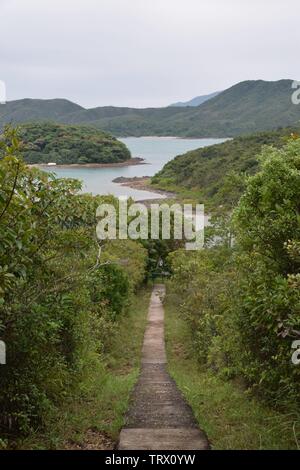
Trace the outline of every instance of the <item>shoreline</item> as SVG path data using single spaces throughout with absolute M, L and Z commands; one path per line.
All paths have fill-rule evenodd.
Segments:
M 150 192 L 164 196 L 166 198 L 176 199 L 177 195 L 174 193 L 159 189 L 151 187 L 149 183 L 151 180 L 151 176 L 133 177 L 126 177 L 120 176 L 111 181 L 120 185 L 126 187 L 133 189 Z
M 117 139 L 138 138 L 148 139 L 155 138 L 166 139 L 166 140 L 170 139 L 189 140 L 200 140 L 215 139 L 219 139 L 230 140 L 233 138 L 231 137 L 216 137 L 218 136 L 212 137 L 213 136 L 205 137 L 194 137 L 174 136 L 170 136 L 150 135 L 146 135 L 144 136 L 116 136 Z
M 86 163 L 62 164 L 50 165 L 45 163 L 33 164 L 28 164 L 29 167 L 48 168 L 55 170 L 55 168 L 99 168 L 120 167 L 124 167 L 136 165 L 146 165 L 145 159 L 139 157 L 135 157 L 130 159 L 123 162 L 111 163 Z

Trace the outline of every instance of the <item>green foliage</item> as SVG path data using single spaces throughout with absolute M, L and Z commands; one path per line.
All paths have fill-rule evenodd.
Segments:
M 105 246 L 105 250 L 103 253 L 103 263 L 107 260 L 114 261 L 121 265 L 123 269 L 127 274 L 130 289 L 133 291 L 145 281 L 145 259 L 147 263 L 148 255 L 146 249 L 139 246 L 137 250 L 137 242 L 127 239 L 129 240 L 111 240 L 110 243 Z
M 246 190 L 234 215 L 233 219 L 236 230 L 237 243 L 240 249 L 237 259 L 239 278 L 235 307 L 237 322 L 246 353 L 242 353 L 240 359 L 245 377 L 249 380 L 255 379 L 273 395 L 281 398 L 299 395 L 300 369 L 291 363 L 291 340 L 300 337 L 300 262 L 298 254 L 300 235 L 300 140 L 291 140 L 282 150 L 265 149 L 261 156 L 261 171 L 256 175 L 249 179 Z
M 170 239 L 164 239 L 162 231 L 164 222 L 162 214 L 159 215 L 159 234 L 158 239 L 151 239 L 151 226 L 150 221 L 151 213 L 149 209 L 148 214 L 148 226 L 149 228 L 148 239 L 141 240 L 142 245 L 147 249 L 147 269 L 148 277 L 151 279 L 169 274 L 170 267 L 168 259 L 168 255 L 184 245 L 185 240 L 174 239 L 174 212 L 170 210 Z M 167 205 L 171 208 L 172 206 L 172 201 L 167 201 L 163 203 Z
M 0 424 L 4 434 L 18 431 L 27 432 L 31 427 L 43 423 L 47 415 L 80 384 L 87 371 L 100 361 L 110 335 L 119 316 L 125 313 L 133 291 L 144 277 L 146 253 L 139 243 L 123 243 L 115 254 L 108 241 L 102 249 L 106 259 L 98 259 L 99 248 L 95 235 L 97 206 L 102 202 L 111 202 L 117 205 L 117 201 L 112 197 L 93 196 L 79 193 L 80 183 L 75 180 L 60 180 L 35 168 L 28 168 L 20 156 L 22 148 L 15 131 L 7 129 L 0 150 L 0 339 L 6 342 L 7 350 L 7 364 L 0 367 L 1 394 L 0 401 Z M 130 253 L 133 260 L 128 267 L 120 262 Z
M 25 124 L 19 130 L 20 137 L 23 142 L 23 153 L 25 162 L 32 164 L 54 162 L 52 163 L 63 164 L 106 163 L 117 163 L 130 159 L 130 153 L 126 146 L 115 138 L 108 134 L 87 126 L 70 126 L 48 122 Z
M 172 278 L 171 283 L 172 291 L 178 291 L 180 300 L 180 309 L 183 316 L 189 323 L 194 334 L 194 346 L 196 349 L 198 357 L 202 362 L 207 363 L 210 352 L 213 347 L 214 338 L 218 333 L 218 324 L 228 306 L 228 298 L 230 298 L 230 275 L 229 250 L 223 246 L 198 251 L 191 256 L 190 252 L 180 250 L 170 254 L 169 259 L 172 270 Z
M 111 264 L 107 264 L 102 267 L 101 271 L 95 272 L 92 277 L 92 298 L 94 302 L 98 302 L 103 299 L 107 299 L 108 306 L 111 311 L 111 315 L 112 319 L 115 319 L 117 315 L 123 312 L 129 297 L 130 287 L 129 278 L 122 268 L 117 265 Z M 97 286 L 102 286 L 101 291 Z
M 241 378 L 227 382 L 215 371 L 202 366 L 199 362 L 193 339 L 193 332 L 178 310 L 178 302 L 172 302 L 170 296 L 165 306 L 166 314 L 166 322 L 165 329 L 169 371 L 188 402 L 192 408 L 200 427 L 204 429 L 209 438 L 212 449 L 229 450 L 263 450 L 298 449 L 300 440 L 300 417 L 297 405 L 287 410 L 277 410 L 253 396 L 250 391 L 245 390 Z
M 101 361 L 91 362 L 90 368 L 87 367 L 81 382 L 67 399 L 62 401 L 46 420 L 44 428 L 25 436 L 17 436 L 14 440 L 9 442 L 9 448 L 37 450 L 46 450 L 62 449 L 66 450 L 85 449 L 106 450 L 114 448 L 121 428 L 124 424 L 124 417 L 127 409 L 131 391 L 139 373 L 140 355 L 145 328 L 151 290 L 140 289 L 134 297 L 126 315 L 121 315 L 106 334 L 105 349 L 101 357 Z M 4 444 L 0 440 L 0 447 Z
M 220 144 L 215 145 L 191 151 L 177 157 L 169 162 L 152 178 L 151 183 L 156 187 L 177 192 L 187 197 L 194 196 L 209 206 L 231 208 L 235 206 L 245 187 L 244 180 L 244 175 L 252 175 L 258 170 L 258 156 L 264 146 L 269 145 L 280 148 L 284 145 L 288 137 L 294 129 L 281 129 L 276 131 L 260 133 L 245 137 L 238 137 Z
M 178 299 L 182 313 L 192 327 L 195 348 L 200 361 L 217 371 L 224 377 L 241 377 L 244 384 L 274 403 L 299 402 L 300 368 L 292 364 L 292 341 L 300 337 L 300 252 L 299 248 L 300 232 L 300 139 L 290 140 L 282 149 L 264 148 L 260 158 L 260 168 L 257 174 L 246 179 L 246 189 L 233 215 L 229 229 L 234 230 L 235 244 L 228 243 L 228 233 L 219 222 L 212 228 L 206 250 L 192 254 L 178 251 L 170 255 L 173 276 L 171 284 L 174 291 L 180 292 Z

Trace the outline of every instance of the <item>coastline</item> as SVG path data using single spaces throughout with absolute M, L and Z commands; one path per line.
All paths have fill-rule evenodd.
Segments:
M 77 163 L 71 164 L 58 164 L 54 165 L 44 164 L 43 163 L 39 164 L 28 164 L 29 167 L 48 168 L 55 170 L 55 168 L 98 168 L 121 167 L 125 167 L 135 165 L 145 165 L 147 164 L 143 158 L 139 157 L 135 157 L 130 159 L 123 162 L 113 163 L 85 163 L 81 164 Z
M 175 193 L 170 192 L 151 187 L 150 184 L 151 178 L 150 176 L 134 177 L 120 177 L 115 178 L 112 182 L 119 184 L 122 186 L 127 187 L 133 189 L 151 192 L 162 195 L 166 198 L 176 199 L 177 197 Z
M 168 140 L 172 139 L 185 140 L 194 140 L 219 139 L 230 140 L 233 138 L 231 137 L 208 136 L 204 137 L 192 136 L 175 136 L 167 135 L 169 136 L 151 135 L 144 135 L 142 136 L 116 136 L 117 139 L 137 138 L 147 139 L 151 139 L 156 138 Z

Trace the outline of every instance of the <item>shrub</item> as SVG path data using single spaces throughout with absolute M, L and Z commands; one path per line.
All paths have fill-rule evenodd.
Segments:
M 266 147 L 260 156 L 260 172 L 246 180 L 246 189 L 233 215 L 230 229 L 234 227 L 235 245 L 231 248 L 226 231 L 221 223 L 216 224 L 217 231 L 210 230 L 210 248 L 192 255 L 178 251 L 169 256 L 173 274 L 171 285 L 174 291 L 180 292 L 178 298 L 181 311 L 191 324 L 194 334 L 194 342 L 200 361 L 227 377 L 237 376 L 243 378 L 245 384 L 273 403 L 298 402 L 300 395 L 300 368 L 291 363 L 292 341 L 300 337 L 300 161 L 300 139 L 290 140 L 281 150 Z
M 101 362 L 101 354 L 114 323 L 126 309 L 132 292 L 144 278 L 145 260 L 145 251 L 139 243 L 130 242 L 130 252 L 125 244 L 115 249 L 108 242 L 104 248 L 105 258 L 98 259 L 98 246 L 95 235 L 96 221 L 96 208 L 103 200 L 117 204 L 115 198 L 79 194 L 80 183 L 70 179 L 56 180 L 52 175 L 26 166 L 21 157 L 21 146 L 14 130 L 7 129 L 0 149 L 0 337 L 7 344 L 7 364 L 0 367 L 1 394 L 0 399 L 0 426 L 5 434 L 18 431 L 27 432 L 34 426 L 41 425 L 48 414 L 80 384 L 87 368 L 91 369 Z M 130 254 L 130 266 L 123 266 L 120 261 Z

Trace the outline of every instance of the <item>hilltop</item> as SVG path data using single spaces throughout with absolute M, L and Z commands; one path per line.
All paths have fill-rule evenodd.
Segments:
M 193 107 L 198 106 L 221 93 L 222 92 L 218 91 L 205 95 L 203 95 L 195 97 L 190 100 L 186 101 L 181 101 L 174 103 L 168 106 L 177 107 L 186 107 L 191 106 Z
M 149 108 L 141 109 L 109 106 L 87 109 L 66 100 L 22 100 L 10 102 L 0 106 L 0 127 L 7 123 L 16 123 L 40 120 L 53 120 L 67 124 L 87 124 L 117 136 L 140 136 L 147 135 L 193 137 L 230 137 L 289 126 L 297 125 L 300 120 L 300 107 L 293 104 L 291 100 L 292 92 L 292 80 L 282 80 L 271 82 L 260 80 L 241 82 L 235 85 L 197 106 L 171 106 L 163 108 Z
M 43 120 L 59 120 L 62 116 L 66 116 L 73 113 L 80 112 L 83 108 L 79 105 L 65 99 L 30 99 L 26 98 L 26 99 L 11 101 L 0 105 L 0 127 L 4 124 L 16 124 L 24 122 Z

